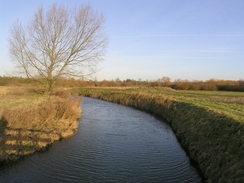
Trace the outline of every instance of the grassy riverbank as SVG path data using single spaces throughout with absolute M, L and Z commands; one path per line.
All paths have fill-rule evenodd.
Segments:
M 191 158 L 197 163 L 206 181 L 214 183 L 219 182 L 244 182 L 244 161 L 243 157 L 244 147 L 244 93 L 230 92 L 177 91 L 166 88 L 144 88 L 118 89 L 74 89 L 73 92 L 78 94 L 134 107 L 152 112 L 165 118 L 172 127 L 179 141 L 189 154 Z
M 78 125 L 77 119 L 80 117 L 81 113 L 80 105 L 81 101 L 81 97 L 76 97 L 70 98 L 69 92 L 55 92 L 51 94 L 40 95 L 30 88 L 12 87 L 1 87 L 0 92 L 0 162 L 7 162 L 15 160 L 22 156 L 44 149 L 53 142 L 62 138 L 66 138 L 72 135 L 77 131 Z

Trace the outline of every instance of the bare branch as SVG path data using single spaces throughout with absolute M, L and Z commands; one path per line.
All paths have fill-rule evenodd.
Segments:
M 46 81 L 47 90 L 51 90 L 57 80 L 61 77 L 80 77 L 84 75 L 95 73 L 98 62 L 102 60 L 108 43 L 108 39 L 104 31 L 105 19 L 103 15 L 93 10 L 89 5 L 71 9 L 67 8 L 62 5 L 55 4 L 45 12 L 41 6 L 34 15 L 33 18 L 25 28 L 18 20 L 13 26 L 9 40 L 9 46 L 10 54 L 19 69 L 20 73 L 24 73 L 28 78 L 42 78 L 42 81 Z

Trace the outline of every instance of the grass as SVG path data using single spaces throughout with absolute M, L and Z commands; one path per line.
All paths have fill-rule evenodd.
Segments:
M 23 142 L 23 145 L 29 147 L 33 147 L 34 145 L 32 141 L 26 141 L 28 142 Z
M 243 157 L 244 147 L 244 108 L 243 103 L 244 93 L 236 92 L 180 91 L 169 90 L 162 88 L 133 88 L 121 90 L 117 89 L 104 89 L 88 88 L 86 89 L 74 89 L 73 92 L 82 95 L 87 96 L 134 107 L 154 113 L 163 117 L 171 126 L 183 148 L 188 152 L 191 159 L 197 163 L 206 182 L 244 182 L 244 161 Z
M 243 108 L 244 100 L 244 92 L 230 92 L 208 91 L 169 91 L 162 88 L 133 88 L 120 90 L 116 89 L 94 89 L 93 87 L 92 91 L 95 95 L 96 92 L 106 93 L 110 92 L 112 94 L 118 93 L 119 94 L 127 94 L 135 92 L 135 93 L 139 93 L 142 95 L 148 95 L 152 96 L 156 98 L 161 98 L 166 97 L 171 100 L 187 103 L 197 106 L 202 107 L 208 110 L 214 111 L 217 113 L 224 114 L 233 118 L 239 121 L 244 122 L 244 106 Z M 85 91 L 88 89 L 84 89 L 84 93 Z
M 8 162 L 17 159 L 21 156 L 32 153 L 38 150 L 45 149 L 50 144 L 57 140 L 71 136 L 78 128 L 78 122 L 77 120 L 81 114 L 80 104 L 83 98 L 79 97 L 70 97 L 70 93 L 66 91 L 57 91 L 49 94 L 41 95 L 30 88 L 11 87 L 5 88 L 1 87 L 0 90 L 0 147 L 1 145 L 0 154 L 0 162 Z

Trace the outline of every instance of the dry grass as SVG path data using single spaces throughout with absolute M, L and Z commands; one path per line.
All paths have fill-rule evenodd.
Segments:
M 7 108 L 3 110 L 2 115 L 8 122 L 8 126 L 15 127 L 15 128 L 38 129 L 43 129 L 44 127 L 49 129 L 50 130 L 54 130 L 49 126 L 56 123 L 58 123 L 59 120 L 64 119 L 70 120 L 77 119 L 77 113 L 80 113 L 79 106 L 81 102 L 81 99 L 77 97 L 78 98 L 66 98 L 52 97 L 48 97 L 50 98 L 46 101 L 38 103 L 30 108 L 24 107 L 23 109 L 20 104 L 20 106 L 11 108 Z M 54 125 L 53 127 L 54 129 L 58 126 Z
M 0 96 L 3 95 L 22 95 L 34 93 L 36 90 L 30 87 L 18 87 L 4 86 L 0 86 Z
M 81 114 L 80 104 L 82 101 L 82 97 L 71 97 L 69 93 L 62 91 L 56 92 L 50 95 L 42 95 L 38 94 L 31 89 L 20 88 L 16 87 L 12 88 L 1 88 L 0 105 L 0 144 L 2 149 L 0 151 L 0 161 L 9 161 L 14 160 L 23 155 L 31 153 L 44 148 L 55 140 L 56 140 L 70 136 L 78 129 L 78 122 L 77 120 Z

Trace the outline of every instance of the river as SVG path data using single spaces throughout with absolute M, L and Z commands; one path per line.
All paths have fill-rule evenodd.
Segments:
M 195 183 L 202 182 L 200 177 L 197 171 L 191 164 L 188 156 L 181 147 L 176 138 L 169 125 L 142 111 L 136 110 L 132 108 L 95 99 L 88 98 L 84 98 L 82 105 L 83 113 L 79 126 L 78 132 L 72 137 L 53 144 L 47 151 L 38 153 L 24 158 L 10 165 L 0 167 L 0 182 L 5 183 L 44 182 L 109 182 L 156 182 L 175 183 L 188 182 Z

